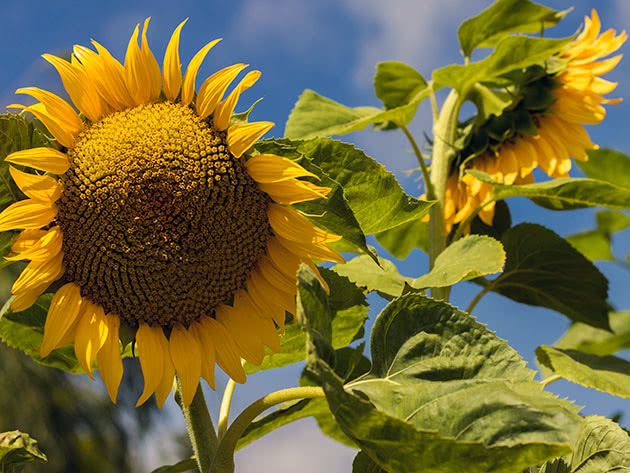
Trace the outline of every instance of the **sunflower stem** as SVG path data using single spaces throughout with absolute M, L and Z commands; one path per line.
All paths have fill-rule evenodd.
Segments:
M 446 247 L 447 234 L 445 229 L 444 214 L 444 206 L 447 182 L 449 175 L 451 161 L 455 154 L 454 142 L 456 137 L 457 123 L 461 102 L 458 92 L 453 89 L 447 97 L 439 114 L 438 120 L 434 124 L 434 144 L 431 168 L 431 181 L 437 202 L 430 208 L 429 239 L 429 252 L 430 268 L 433 268 L 437 257 Z M 432 288 L 431 292 L 432 298 L 448 300 L 450 291 L 449 287 Z
M 221 440 L 225 434 L 227 430 L 228 425 L 231 402 L 236 384 L 235 381 L 230 378 L 228 381 L 224 390 L 221 404 L 218 425 L 218 439 Z
M 181 383 L 179 377 L 176 375 L 176 383 L 175 398 L 181 409 L 185 419 L 189 436 L 193 449 L 198 468 L 201 473 L 208 473 L 212 471 L 211 468 L 212 462 L 217 452 L 218 442 L 210 414 L 209 413 L 201 385 L 200 383 L 190 406 L 184 406 L 181 395 Z
M 407 137 L 413 149 L 418 161 L 422 171 L 425 187 L 426 196 L 427 200 L 435 200 L 435 193 L 431 181 L 429 171 L 423 156 L 413 136 L 410 132 L 406 126 L 402 125 L 401 129 Z
M 274 392 L 262 397 L 247 407 L 235 420 L 230 426 L 221 440 L 218 449 L 211 471 L 214 473 L 234 473 L 234 453 L 238 441 L 246 429 L 256 417 L 269 408 L 287 401 L 325 397 L 323 389 L 319 387 L 297 387 Z

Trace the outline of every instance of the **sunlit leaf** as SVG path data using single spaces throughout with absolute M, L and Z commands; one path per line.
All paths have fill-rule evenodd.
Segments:
M 428 230 L 429 224 L 420 220 L 415 220 L 400 225 L 396 227 L 376 234 L 376 239 L 390 254 L 399 259 L 405 259 L 411 252 L 414 248 L 418 248 L 425 252 L 428 252 Z
M 425 89 L 428 84 L 421 74 L 412 67 L 401 62 L 393 61 L 388 62 L 382 62 L 377 65 L 377 71 L 374 80 L 374 86 L 376 95 L 384 104 L 386 109 L 390 109 L 402 106 L 408 104 L 417 94 Z
M 575 321 L 580 321 L 596 327 L 608 329 L 608 307 L 607 303 L 608 281 L 596 267 L 566 241 L 552 231 L 536 224 L 524 223 L 511 228 L 504 234 L 502 240 L 507 256 L 504 272 L 489 284 L 491 289 L 518 302 L 545 307 L 558 311 Z
M 193 457 L 182 460 L 176 464 L 170 465 L 166 465 L 158 468 L 152 471 L 152 473 L 182 473 L 195 470 L 198 468 L 197 463 L 194 457 Z
M 621 187 L 630 188 L 630 156 L 615 150 L 604 148 L 600 149 L 588 151 L 589 161 L 576 161 L 577 165 L 588 177 L 608 182 Z
M 386 298 L 390 299 L 402 295 L 405 283 L 411 284 L 413 279 L 400 275 L 397 269 L 393 262 L 384 258 L 379 258 L 380 267 L 371 259 L 365 256 L 359 256 L 351 260 L 344 264 L 337 265 L 332 269 L 339 274 L 346 277 L 359 286 L 371 292 L 376 291 Z
M 611 261 L 615 260 L 610 247 L 611 242 L 608 234 L 598 230 L 593 230 L 572 235 L 566 238 L 568 242 L 587 258 L 591 261 L 603 261 L 601 260 Z
M 556 348 L 569 349 L 574 349 L 584 353 L 592 354 L 602 356 L 610 355 L 622 350 L 630 348 L 630 312 L 609 312 L 609 322 L 612 332 L 607 330 L 596 328 L 580 322 L 574 322 L 554 345 Z
M 555 25 L 567 14 L 569 10 L 557 11 L 551 9 L 526 0 L 498 0 L 480 14 L 463 22 L 458 30 L 458 36 L 463 55 L 468 58 L 474 49 L 481 47 L 491 47 L 499 40 L 510 33 L 535 33 Z
M 25 433 L 16 430 L 14 431 L 0 433 L 0 471 L 3 473 L 16 473 L 20 471 L 25 464 L 36 462 L 41 463 L 47 463 L 47 456 L 39 449 L 37 441 Z

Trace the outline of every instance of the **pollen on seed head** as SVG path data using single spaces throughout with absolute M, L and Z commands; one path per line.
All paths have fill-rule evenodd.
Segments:
M 168 327 L 178 323 L 188 324 L 202 315 L 209 315 L 217 303 L 229 301 L 235 290 L 245 287 L 247 277 L 266 247 L 266 242 L 272 233 L 267 217 L 268 196 L 259 190 L 241 162 L 228 151 L 225 133 L 215 131 L 207 120 L 202 120 L 188 107 L 170 102 L 144 105 L 112 114 L 90 126 L 68 152 L 71 163 L 69 171 L 61 177 L 64 191 L 57 202 L 58 212 L 57 221 L 63 232 L 65 278 L 80 285 L 82 295 L 134 325 L 141 321 Z

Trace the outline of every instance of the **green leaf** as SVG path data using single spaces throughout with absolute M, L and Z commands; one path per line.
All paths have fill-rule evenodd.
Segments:
M 464 98 L 472 86 L 478 82 L 490 82 L 494 79 L 511 71 L 526 68 L 535 64 L 540 64 L 562 49 L 570 42 L 572 38 L 562 39 L 555 39 L 533 38 L 525 36 L 509 36 L 502 39 L 491 54 L 483 60 L 465 65 L 449 65 L 433 72 L 433 80 L 436 86 L 447 86 L 459 90 Z
M 587 258 L 591 261 L 600 261 L 604 260 L 609 261 L 614 261 L 615 259 L 611 251 L 610 243 L 611 245 L 610 237 L 607 233 L 597 230 L 593 230 L 572 235 L 566 238 L 569 243 Z
M 9 164 L 4 161 L 7 155 L 16 151 L 50 145 L 49 141 L 43 133 L 34 127 L 33 123 L 29 121 L 21 115 L 9 114 L 2 114 L 0 117 L 0 209 L 19 199 L 21 194 L 11 179 L 9 172 Z
M 537 473 L 598 473 L 618 471 L 628 471 L 630 467 L 630 439 L 627 433 L 616 423 L 609 419 L 599 416 L 586 417 L 572 453 L 563 458 L 552 461 L 543 466 Z
M 9 313 L 9 306 L 12 299 L 7 302 L 0 313 L 0 339 L 10 346 L 21 350 L 35 361 L 43 365 L 60 369 L 75 374 L 84 373 L 76 358 L 73 346 L 67 346 L 52 351 L 47 357 L 42 359 L 38 350 L 42 340 L 46 316 L 53 294 L 44 294 L 30 308 L 18 313 Z
M 375 234 L 377 240 L 390 254 L 399 259 L 406 259 L 407 257 L 414 248 L 418 248 L 425 252 L 428 252 L 428 230 L 429 224 L 420 220 L 413 220 L 388 230 Z
M 152 473 L 181 473 L 191 471 L 196 471 L 198 467 L 195 458 L 191 457 L 180 461 L 173 465 L 166 465 L 158 468 L 152 471 Z
M 444 287 L 453 285 L 458 282 L 475 278 L 485 275 L 500 272 L 505 262 L 505 252 L 500 242 L 488 236 L 472 235 L 460 239 L 446 248 L 436 259 L 433 269 L 427 274 L 413 281 L 410 285 L 415 288 Z
M 536 349 L 538 362 L 543 366 L 552 370 L 557 374 L 568 380 L 581 385 L 626 398 L 630 397 L 630 362 L 621 358 L 613 356 L 600 356 L 584 353 L 570 349 L 562 349 L 546 346 L 541 346 Z
M 239 123 L 247 123 L 249 116 L 254 108 L 262 99 L 262 96 L 252 104 L 249 109 L 244 112 L 238 113 L 232 113 L 230 120 L 230 126 Z
M 0 269 L 4 268 L 14 263 L 13 261 L 9 261 L 5 259 L 5 256 L 8 256 L 10 252 L 12 244 L 17 236 L 17 232 L 2 232 L 0 235 Z
M 584 353 L 592 354 L 600 356 L 610 355 L 622 350 L 630 348 L 630 312 L 609 312 L 609 322 L 612 332 L 590 326 L 580 322 L 573 323 L 559 340 L 553 345 L 557 348 L 568 349 L 574 349 Z
M 7 432 L 0 433 L 0 472 L 5 473 L 12 473 L 20 471 L 23 465 L 34 462 L 45 463 L 48 461 L 46 456 L 39 448 L 35 439 L 31 438 L 28 434 L 16 430 Z
M 494 215 L 491 227 L 482 221 L 477 215 L 471 223 L 471 233 L 475 234 L 486 235 L 496 239 L 500 240 L 502 236 L 512 225 L 511 214 L 508 206 L 504 200 L 496 201 Z
M 306 158 L 321 169 L 329 177 L 343 187 L 344 195 L 363 231 L 366 235 L 381 232 L 410 221 L 422 218 L 434 203 L 416 199 L 405 194 L 395 177 L 380 164 L 352 145 L 326 138 L 319 138 L 299 144 L 298 150 Z
M 334 272 L 346 277 L 351 281 L 359 286 L 368 290 L 369 292 L 376 291 L 383 297 L 389 299 L 400 296 L 403 292 L 405 284 L 411 284 L 413 279 L 400 275 L 394 263 L 389 260 L 383 258 L 379 258 L 380 267 L 371 259 L 365 256 L 359 256 L 351 260 L 344 264 L 339 264 L 333 267 Z
M 331 295 L 329 300 L 330 310 L 333 315 L 332 326 L 333 348 L 338 349 L 344 347 L 351 343 L 362 329 L 367 316 L 368 309 L 363 291 L 345 277 L 325 268 L 318 268 L 329 286 Z M 280 353 L 274 353 L 267 349 L 266 355 L 261 365 L 256 366 L 249 363 L 245 363 L 245 371 L 249 374 L 264 370 L 285 366 L 301 361 L 305 359 L 306 335 L 298 324 L 286 325 L 286 333 L 281 339 L 281 349 Z
M 332 412 L 343 431 L 379 466 L 390 473 L 430 471 L 451 472 L 515 472 L 568 452 L 582 422 L 575 407 L 542 390 L 539 383 L 533 381 L 534 372 L 528 369 L 518 354 L 473 318 L 445 303 L 414 294 L 408 294 L 393 301 L 376 319 L 371 338 L 372 369 L 368 374 L 344 385 L 326 362 L 327 347 L 314 326 L 325 325 L 326 313 L 306 309 L 300 316 L 312 339 L 306 366 L 322 383 Z
M 511 33 L 536 33 L 557 24 L 570 10 L 558 11 L 536 4 L 527 0 L 498 0 L 480 14 L 463 22 L 457 31 L 462 53 L 465 57 L 469 57 L 474 49 L 481 47 L 491 47 L 500 39 Z
M 630 188 L 626 189 L 601 180 L 574 178 L 560 178 L 538 183 L 523 185 L 509 185 L 498 183 L 485 173 L 477 171 L 470 170 L 466 172 L 478 179 L 493 186 L 493 201 L 512 197 L 523 196 L 535 199 L 535 203 L 542 204 L 547 208 L 558 210 L 564 210 L 594 206 L 602 206 L 617 209 L 625 209 L 630 208 Z
M 372 107 L 361 107 L 351 108 L 324 97 L 311 90 L 305 90 L 298 100 L 288 119 L 285 130 L 285 137 L 292 139 L 306 139 L 310 138 L 344 134 L 364 129 L 371 124 L 392 122 L 399 126 L 407 125 L 413 118 L 421 101 L 430 95 L 432 89 L 428 87 L 421 90 L 410 100 L 408 104 L 385 111 Z
M 580 169 L 584 172 L 586 176 L 595 179 L 608 182 L 624 188 L 630 188 L 630 157 L 627 155 L 615 150 L 603 148 L 596 150 L 589 150 L 587 153 L 589 157 L 589 161 L 576 161 Z
M 615 233 L 623 230 L 630 226 L 630 216 L 622 212 L 618 211 L 603 210 L 596 213 L 597 224 L 600 231 L 608 233 Z
M 353 461 L 353 466 L 352 473 L 387 473 L 374 462 L 368 455 L 361 451 L 357 455 Z
M 425 89 L 428 84 L 421 74 L 412 67 L 401 62 L 393 61 L 388 62 L 382 62 L 377 65 L 377 71 L 374 80 L 374 86 L 376 95 L 384 104 L 386 109 L 390 109 L 402 106 L 408 104 L 417 94 Z
M 552 231 L 536 224 L 524 223 L 511 228 L 504 234 L 502 240 L 507 256 L 504 272 L 489 284 L 491 289 L 518 302 L 545 307 L 558 311 L 575 321 L 580 321 L 599 328 L 609 329 L 607 300 L 608 282 L 596 267 L 566 241 Z

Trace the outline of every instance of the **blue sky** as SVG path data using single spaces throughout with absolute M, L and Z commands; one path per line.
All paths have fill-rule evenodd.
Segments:
M 302 0 L 168 1 L 53 2 L 37 0 L 26 3 L 5 1 L 0 25 L 0 58 L 4 67 L 0 80 L 0 106 L 21 101 L 12 94 L 17 87 L 34 86 L 60 91 L 60 83 L 53 69 L 39 55 L 67 51 L 75 44 L 89 45 L 90 38 L 95 38 L 121 60 L 134 25 L 151 16 L 149 39 L 152 50 L 160 59 L 173 30 L 185 17 L 191 17 L 182 33 L 180 50 L 183 65 L 207 42 L 220 36 L 225 40 L 212 50 L 200 72 L 200 78 L 234 62 L 246 62 L 263 73 L 261 80 L 241 97 L 242 110 L 259 97 L 265 97 L 252 113 L 253 120 L 271 120 L 277 124 L 267 136 L 282 136 L 286 119 L 300 93 L 307 87 L 350 106 L 380 105 L 373 92 L 372 81 L 376 63 L 395 59 L 410 64 L 428 78 L 432 70 L 453 62 L 461 62 L 456 36 L 457 25 L 492 3 L 486 0 L 334 0 L 306 1 Z M 237 472 L 260 471 L 260 464 L 279 473 L 293 471 L 300 465 L 300 471 L 349 471 L 354 452 L 320 435 L 312 421 L 303 421 L 271 435 L 237 454 Z M 568 325 L 565 317 L 553 312 L 514 303 L 490 294 L 476 308 L 474 314 L 518 350 L 530 362 L 536 345 L 553 343 Z M 353 143 L 393 171 L 409 194 L 419 195 L 418 183 L 404 171 L 418 166 L 401 132 L 380 132 L 364 130 L 340 138 Z M 510 201 L 514 222 L 537 221 L 564 235 L 587 229 L 594 223 L 593 211 L 546 213 L 525 200 Z M 627 136 L 630 101 L 610 107 L 605 123 L 588 129 L 595 143 L 630 152 Z M 261 395 L 274 389 L 294 385 L 301 365 L 284 370 L 255 375 L 236 393 L 234 413 Z M 608 415 L 617 410 L 626 411 L 626 426 L 630 420 L 630 413 L 624 400 L 560 382 L 550 385 L 553 391 L 588 406 L 584 413 Z M 565 36 L 575 32 L 595 1 L 550 0 L 541 3 L 560 10 L 574 5 L 574 11 L 549 36 Z M 609 0 L 597 3 L 604 28 L 614 28 L 619 31 L 630 26 L 630 0 Z M 628 274 L 608 263 L 599 267 L 611 280 L 610 297 L 620 309 L 630 309 L 627 287 Z M 621 82 L 613 96 L 628 98 L 630 62 L 625 60 L 607 78 Z M 417 249 L 399 268 L 408 276 L 418 276 L 427 271 L 426 257 Z M 410 128 L 418 139 L 431 128 L 429 106 L 423 104 Z M 177 461 L 166 447 L 162 452 L 151 448 L 144 456 L 147 472 L 163 462 Z M 470 284 L 463 284 L 454 289 L 452 303 L 465 307 L 478 288 Z M 159 434 L 165 441 L 174 425 L 183 426 L 173 402 L 169 401 L 169 425 L 161 428 Z M 622 256 L 630 252 L 628 238 L 615 241 L 615 251 Z M 218 395 L 208 392 L 209 404 L 218 409 Z M 374 297 L 373 319 L 383 303 Z

